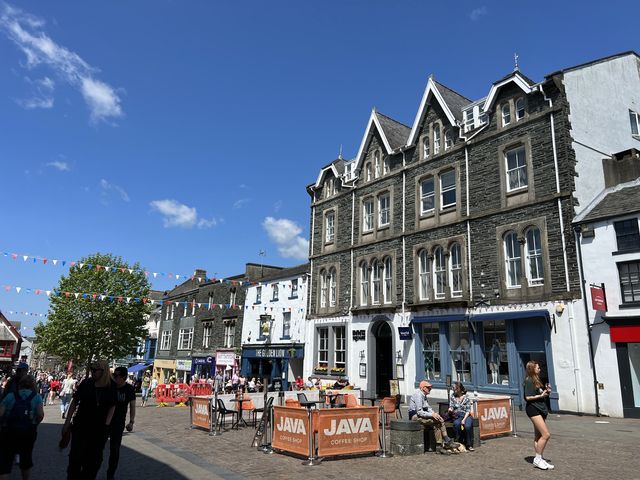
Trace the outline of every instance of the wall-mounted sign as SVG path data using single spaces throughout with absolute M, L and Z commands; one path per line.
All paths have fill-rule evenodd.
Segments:
M 605 292 L 604 288 L 597 286 L 591 286 L 590 288 L 592 300 L 592 306 L 593 310 L 606 312 L 607 310 Z
M 257 348 L 255 357 L 268 358 L 285 358 L 286 354 L 286 350 L 283 348 Z
M 352 337 L 353 341 L 365 340 L 365 330 L 353 330 L 352 333 Z
M 408 327 L 398 327 L 399 336 L 400 340 L 412 340 L 412 336 L 411 327 L 406 326 Z
M 185 371 L 190 371 L 192 368 L 192 360 L 187 360 L 177 359 L 176 362 L 176 370 Z
M 235 362 L 235 351 L 217 351 L 216 354 L 216 363 L 219 367 L 221 365 L 229 366 L 233 366 Z

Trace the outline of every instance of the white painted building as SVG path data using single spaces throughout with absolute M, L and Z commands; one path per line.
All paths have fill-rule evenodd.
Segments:
M 586 307 L 589 313 L 597 379 L 599 384 L 598 393 L 601 414 L 618 417 L 640 417 L 640 235 L 639 231 L 640 211 L 640 177 L 635 180 L 607 188 L 577 217 L 576 222 L 579 227 L 586 295 Z M 593 297 L 599 295 L 599 286 L 603 286 L 606 300 L 606 310 L 595 310 Z M 640 172 L 640 157 L 636 156 L 637 168 L 636 173 Z
M 297 377 L 303 375 L 303 361 L 305 357 L 306 327 L 306 310 L 309 264 L 283 269 L 273 274 L 265 276 L 258 284 L 248 287 L 244 307 L 244 319 L 242 329 L 242 354 L 241 373 L 247 377 L 266 378 L 283 378 L 283 387 L 286 391 Z

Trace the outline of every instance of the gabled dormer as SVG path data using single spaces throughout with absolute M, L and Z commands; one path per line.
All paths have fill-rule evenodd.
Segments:
M 345 171 L 345 160 L 340 157 L 321 169 L 315 183 L 308 186 L 307 189 L 308 193 L 312 196 L 314 201 L 318 201 L 332 197 L 339 193 L 342 187 L 342 181 Z
M 391 155 L 405 145 L 409 127 L 389 117 L 378 112 L 374 108 L 371 113 L 353 168 L 361 182 L 366 182 L 374 180 L 391 172 L 392 168 L 391 161 Z

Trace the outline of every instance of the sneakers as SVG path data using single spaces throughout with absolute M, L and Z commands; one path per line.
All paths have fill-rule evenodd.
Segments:
M 539 458 L 541 459 L 534 459 L 533 463 L 534 467 L 544 470 L 551 470 L 555 468 L 552 464 L 548 463 L 544 458 Z

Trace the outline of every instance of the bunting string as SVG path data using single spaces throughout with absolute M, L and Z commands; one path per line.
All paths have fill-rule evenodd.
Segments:
M 200 282 L 225 283 L 240 286 L 247 286 L 256 285 L 257 282 L 240 281 L 200 276 L 179 274 L 175 274 L 171 272 L 162 272 L 147 270 L 119 267 L 108 265 L 97 265 L 74 261 L 56 259 L 52 259 L 45 257 L 7 252 L 1 252 L 4 258 L 16 261 L 21 260 L 25 263 L 44 265 L 76 267 L 80 269 L 95 269 L 98 271 L 104 271 L 108 273 L 113 273 L 117 272 L 133 274 L 134 272 L 138 273 L 142 273 L 148 278 L 165 278 L 173 280 L 193 280 L 197 279 Z
M 1 314 L 20 315 L 34 317 L 47 318 L 48 314 L 39 313 L 23 311 L 6 310 L 2 310 L 0 313 Z

